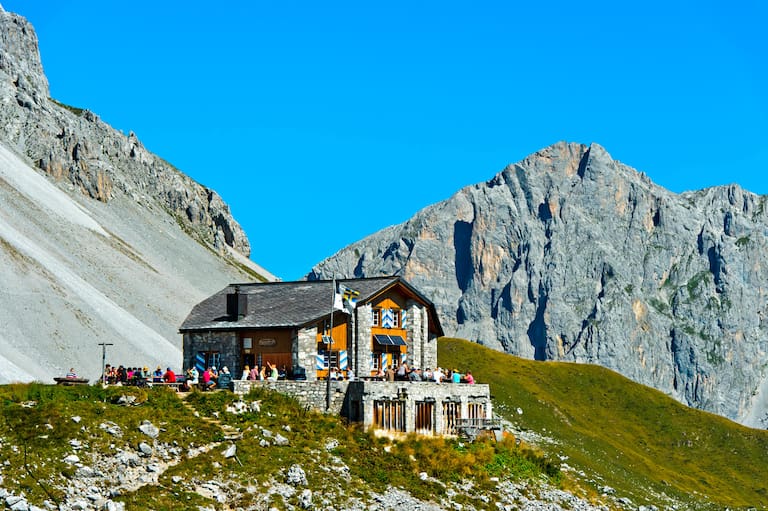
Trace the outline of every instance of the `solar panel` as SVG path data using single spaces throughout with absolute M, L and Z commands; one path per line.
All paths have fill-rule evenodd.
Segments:
M 406 344 L 404 340 L 401 336 L 389 336 L 390 340 L 391 340 L 393 345 L 401 346 L 405 346 Z

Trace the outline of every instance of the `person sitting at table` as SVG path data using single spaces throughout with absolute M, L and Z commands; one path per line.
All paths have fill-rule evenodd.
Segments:
M 217 384 L 217 388 L 222 389 L 229 389 L 232 379 L 231 373 L 229 371 L 227 366 L 224 366 L 218 376 Z
M 176 383 L 176 378 L 175 374 L 171 369 L 169 366 L 166 371 L 162 376 L 162 381 L 165 383 Z
M 195 366 L 188 368 L 185 374 L 185 385 L 187 391 L 193 386 L 197 386 L 199 383 L 199 373 Z
M 68 379 L 78 379 L 78 376 L 74 368 L 70 368 L 70 369 L 66 374 L 65 378 Z
M 205 391 L 209 390 L 216 386 L 216 382 L 213 377 L 213 373 L 210 367 L 203 372 L 202 379 L 202 390 Z

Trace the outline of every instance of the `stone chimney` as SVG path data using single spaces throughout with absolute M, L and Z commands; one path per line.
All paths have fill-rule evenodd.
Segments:
M 239 320 L 247 315 L 247 294 L 240 293 L 240 286 L 234 286 L 234 293 L 227 293 L 227 315 L 235 321 Z

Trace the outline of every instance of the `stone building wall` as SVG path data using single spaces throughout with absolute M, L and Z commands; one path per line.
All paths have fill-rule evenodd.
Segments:
M 372 304 L 365 304 L 357 306 L 356 313 L 356 324 L 355 324 L 357 339 L 357 351 L 355 358 L 355 366 L 352 368 L 357 376 L 367 376 L 371 374 L 372 338 Z
M 198 352 L 215 351 L 220 353 L 220 366 L 227 366 L 232 374 L 240 374 L 242 370 L 241 361 L 241 352 L 237 333 L 233 331 L 211 331 L 207 332 L 196 332 L 183 334 L 183 371 L 195 365 L 195 357 Z
M 346 416 L 353 422 L 363 422 L 366 428 L 374 424 L 374 402 L 379 401 L 383 402 L 396 400 L 404 403 L 405 413 L 404 432 L 415 432 L 417 403 L 434 403 L 434 433 L 439 434 L 446 429 L 442 412 L 443 403 L 456 403 L 460 408 L 460 418 L 468 418 L 470 405 L 481 405 L 484 413 L 483 419 L 491 419 L 493 415 L 489 384 L 460 384 L 421 382 L 394 382 L 365 381 L 361 382 L 350 382 L 347 394 L 348 407 Z
M 262 387 L 274 391 L 290 395 L 297 399 L 302 405 L 310 407 L 318 411 L 325 411 L 327 400 L 327 381 L 292 381 L 288 380 L 270 381 L 260 381 L 234 380 L 233 385 L 234 392 L 242 395 L 246 394 L 253 388 Z M 345 381 L 331 381 L 331 404 L 330 413 L 341 414 L 345 399 L 349 382 Z
M 411 299 L 408 304 L 408 317 L 407 330 L 410 343 L 409 346 L 409 363 L 414 367 L 424 369 L 429 368 L 433 368 L 437 366 L 437 344 L 436 339 L 430 336 L 428 321 L 428 311 L 422 304 Z
M 295 364 L 304 368 L 306 372 L 307 381 L 317 381 L 316 363 L 317 349 L 317 335 L 318 331 L 316 326 L 301 328 L 296 335 L 292 348 L 293 351 L 292 356 Z
M 493 415 L 489 386 L 485 384 L 441 384 L 426 382 L 333 381 L 330 384 L 331 405 L 329 412 L 342 416 L 354 423 L 362 422 L 365 428 L 374 425 L 374 402 L 401 402 L 404 409 L 404 423 L 402 432 L 416 432 L 418 403 L 433 403 L 433 416 L 432 433 L 438 435 L 445 431 L 447 426 L 444 422 L 443 407 L 444 403 L 451 403 L 458 407 L 461 418 L 468 418 L 470 414 L 470 406 L 481 406 L 484 414 L 480 419 L 491 419 Z M 260 381 L 234 380 L 233 385 L 235 393 L 243 395 L 248 393 L 252 388 L 261 387 L 293 396 L 303 405 L 308 406 L 318 411 L 326 411 L 328 386 L 326 381 Z

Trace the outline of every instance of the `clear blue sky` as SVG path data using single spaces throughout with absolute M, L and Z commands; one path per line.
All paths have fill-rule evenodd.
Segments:
M 26 16 L 36 28 L 53 98 L 92 111 L 120 131 L 134 131 L 147 148 L 221 194 L 247 232 L 253 246 L 252 259 L 286 280 L 298 278 L 342 247 L 384 227 L 405 221 L 421 208 L 449 197 L 461 187 L 487 180 L 506 165 L 559 140 L 602 144 L 615 158 L 649 175 L 656 182 L 676 192 L 735 182 L 756 193 L 768 193 L 768 11 L 765 1 L 527 2 L 296 2 L 291 0 L 239 2 L 59 0 L 55 1 L 0 0 L 5 9 Z

